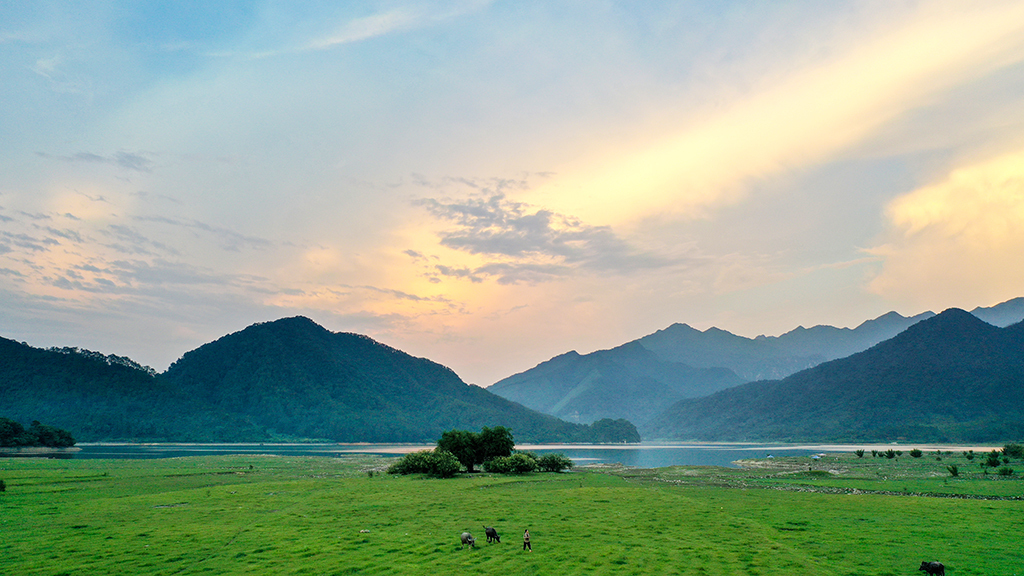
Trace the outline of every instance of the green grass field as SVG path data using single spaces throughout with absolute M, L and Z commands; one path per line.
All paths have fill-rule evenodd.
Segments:
M 475 474 L 444 480 L 381 474 L 390 460 L 373 457 L 303 458 L 260 456 L 199 457 L 157 460 L 92 460 L 0 459 L 0 477 L 8 488 L 0 494 L 0 575 L 206 574 L 470 574 L 535 575 L 588 574 L 913 575 L 922 560 L 942 560 L 952 576 L 1024 574 L 1024 556 L 1020 544 L 1024 520 L 1024 483 L 1019 476 L 982 475 L 980 467 L 955 454 L 891 460 L 842 454 L 821 458 L 779 458 L 748 469 L 680 467 L 646 470 L 617 468 L 509 477 Z M 476 549 L 460 549 L 459 534 L 466 529 L 479 539 Z M 482 526 L 495 525 L 503 543 L 486 544 Z M 522 552 L 522 529 L 530 528 L 534 552 Z M 951 478 L 945 466 L 958 463 L 961 477 Z

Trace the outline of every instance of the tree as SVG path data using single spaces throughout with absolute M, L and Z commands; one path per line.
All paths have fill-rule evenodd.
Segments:
M 483 462 L 478 435 L 472 432 L 463 430 L 450 430 L 444 432 L 437 443 L 437 450 L 450 452 L 470 473 L 474 472 L 474 466 Z
M 480 463 L 485 462 L 494 458 L 510 456 L 514 450 L 515 444 L 511 430 L 502 426 L 497 426 L 493 428 L 483 427 L 477 438 Z

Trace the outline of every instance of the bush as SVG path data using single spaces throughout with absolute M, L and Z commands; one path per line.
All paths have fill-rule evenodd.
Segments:
M 1024 445 L 1016 443 L 1009 443 L 1004 446 L 1003 451 L 1004 456 L 1016 460 L 1024 459 Z
M 958 472 L 958 467 L 955 465 L 949 465 L 948 464 L 947 469 L 952 477 L 958 477 L 959 473 Z
M 863 449 L 859 449 L 855 451 L 856 456 L 859 458 L 863 458 L 865 454 L 865 452 Z
M 495 458 L 484 463 L 484 468 L 486 472 L 505 474 L 523 474 L 535 471 L 538 466 L 538 461 L 526 453 L 517 453 L 510 456 Z
M 914 448 L 909 452 L 910 456 L 914 458 L 918 458 L 922 457 L 923 453 L 922 451 L 916 448 Z
M 538 466 L 542 471 L 559 473 L 564 470 L 572 468 L 574 464 L 572 460 L 559 452 L 554 454 L 547 454 L 539 458 L 537 462 Z
M 439 450 L 425 450 L 407 454 L 387 469 L 387 473 L 404 475 L 416 473 L 426 474 L 443 478 L 449 478 L 461 471 L 462 467 L 457 458 L 450 452 Z
M 896 458 L 897 454 L 897 452 L 892 449 L 888 449 L 884 454 L 887 459 L 892 459 Z
M 0 480 L 0 492 L 2 492 L 6 491 L 6 485 L 4 481 L 2 480 Z
M 998 470 L 999 475 L 1004 476 L 1009 476 L 1013 475 L 1014 471 L 1013 469 L 1005 466 Z
M 983 465 L 992 468 L 998 468 L 1001 464 L 1001 459 L 997 451 L 994 450 L 986 455 L 986 459 Z
M 973 449 L 969 451 L 963 453 L 967 460 L 972 462 L 975 456 Z

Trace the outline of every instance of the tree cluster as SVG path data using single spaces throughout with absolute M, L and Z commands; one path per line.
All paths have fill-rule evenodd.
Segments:
M 20 422 L 0 416 L 0 447 L 45 447 L 64 448 L 74 446 L 76 442 L 72 435 L 66 430 L 43 424 L 37 421 L 33 421 L 27 430 Z
M 562 454 L 550 454 L 539 457 L 531 452 L 518 452 L 514 450 L 515 443 L 510 429 L 501 426 L 491 428 L 483 427 L 479 433 L 463 430 L 448 430 L 443 433 L 435 449 L 410 453 L 388 468 L 388 474 L 402 474 L 421 473 L 439 477 L 451 477 L 463 469 L 472 473 L 479 464 L 489 473 L 522 474 L 539 470 L 553 472 L 559 472 L 571 468 L 574 463 Z

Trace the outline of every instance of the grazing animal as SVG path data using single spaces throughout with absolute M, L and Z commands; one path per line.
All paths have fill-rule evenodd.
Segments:
M 468 543 L 471 547 L 475 547 L 475 538 L 468 532 L 463 532 L 460 537 L 461 538 L 462 548 L 464 548 Z
M 496 528 L 490 527 L 485 527 L 485 532 L 488 544 L 494 541 L 500 543 L 500 538 L 498 534 L 495 529 Z
M 945 570 L 944 565 L 940 562 L 931 562 L 923 561 L 918 571 L 925 571 L 928 575 L 939 576 L 945 576 Z

